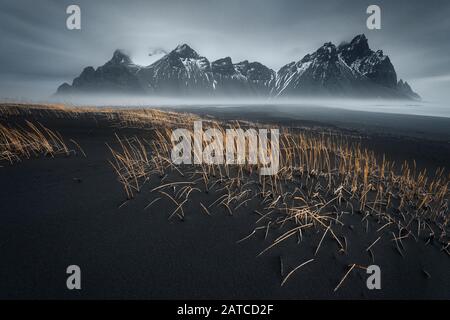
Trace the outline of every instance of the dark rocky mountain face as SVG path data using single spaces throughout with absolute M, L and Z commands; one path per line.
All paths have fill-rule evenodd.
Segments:
M 388 56 L 383 55 L 383 51 L 381 50 L 374 52 L 369 48 L 367 38 L 363 35 L 359 35 L 352 40 L 349 44 L 344 44 L 339 47 L 339 51 L 340 55 L 347 65 L 348 65 L 373 81 L 383 86 L 395 88 L 397 84 L 397 78 L 395 70 Z
M 397 76 L 394 68 L 388 56 L 385 56 L 381 50 L 374 52 L 369 47 L 367 39 L 364 35 L 358 35 L 349 43 L 342 44 L 337 47 L 331 43 L 326 43 L 313 54 L 309 54 L 299 61 L 288 64 L 281 68 L 277 75 L 277 80 L 272 92 L 277 96 L 308 95 L 331 95 L 365 97 L 418 99 L 419 97 L 409 86 L 405 86 L 403 82 L 397 82 Z
M 210 76 L 211 70 L 210 62 L 204 57 L 199 56 L 194 50 L 187 45 L 184 44 L 179 46 L 168 54 L 149 66 L 141 69 L 136 74 L 145 87 L 146 91 L 150 94 L 170 96 L 177 95 L 200 95 L 207 94 L 211 89 L 212 85 Z
M 407 82 L 400 79 L 398 83 L 397 84 L 396 89 L 400 92 L 401 92 L 405 95 L 413 99 L 419 100 L 420 98 L 420 96 L 416 93 L 415 93 Z
M 232 76 L 236 74 L 236 71 L 230 57 L 226 57 L 226 58 L 219 59 L 213 62 L 212 61 L 211 68 L 213 73 L 219 74 L 223 76 Z
M 86 92 L 93 93 L 105 90 L 119 92 L 144 92 L 139 79 L 136 74 L 139 69 L 139 67 L 133 64 L 130 58 L 120 50 L 116 50 L 110 60 L 102 66 L 95 69 L 91 66 L 84 68 L 81 74 L 73 80 L 72 87 L 65 83 L 58 88 L 58 93 Z
M 276 73 L 260 63 L 244 61 L 234 64 L 229 56 L 212 62 L 211 67 L 214 80 L 214 90 L 215 94 L 224 95 L 237 94 L 247 96 L 269 96 L 271 88 L 271 82 L 276 78 Z
M 326 43 L 313 54 L 308 54 L 298 62 L 294 62 L 282 67 L 278 73 L 276 83 L 273 89 L 273 94 L 277 96 L 319 95 L 348 95 L 352 94 L 352 90 L 358 88 L 358 83 L 362 80 L 358 74 L 353 74 L 352 70 L 341 61 L 339 53 L 335 45 L 331 43 Z
M 234 65 L 237 70 L 243 75 L 247 77 L 248 79 L 258 81 L 256 80 L 266 81 L 271 81 L 274 77 L 274 72 L 262 64 L 258 62 L 249 62 L 246 60 L 241 62 Z
M 406 82 L 398 81 L 395 70 L 389 58 L 380 50 L 374 52 L 369 47 L 367 39 L 364 35 L 358 35 L 351 42 L 342 44 L 337 47 L 331 43 L 326 43 L 315 52 L 307 55 L 297 62 L 290 63 L 282 67 L 277 73 L 258 62 L 243 61 L 234 64 L 231 58 L 227 57 L 211 62 L 186 44 L 179 45 L 172 51 L 154 63 L 146 67 L 135 65 L 127 55 L 119 50 L 115 51 L 111 60 L 96 69 L 89 67 L 85 68 L 79 76 L 73 80 L 72 86 L 66 83 L 58 88 L 57 94 L 93 92 L 92 93 L 109 91 L 137 93 L 160 96 L 203 96 L 207 97 L 226 96 L 274 96 L 285 97 L 307 95 L 322 95 L 418 99 L 419 97 Z

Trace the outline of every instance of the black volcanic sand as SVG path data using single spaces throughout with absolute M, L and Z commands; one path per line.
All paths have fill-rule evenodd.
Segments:
M 307 126 L 316 126 L 332 128 L 338 128 L 345 132 L 354 131 L 370 134 L 396 136 L 405 136 L 423 139 L 450 142 L 450 118 L 429 116 L 359 111 L 316 105 L 271 104 L 253 105 L 238 105 L 225 106 L 217 105 L 201 106 L 178 106 L 174 108 L 203 115 L 213 115 L 220 118 L 232 120 L 239 119 L 245 119 L 253 121 L 269 122 L 294 126 L 298 125 Z
M 14 165 L 5 164 L 0 170 L 1 185 L 0 200 L 0 298 L 152 298 L 287 299 L 339 298 L 376 299 L 394 298 L 407 299 L 450 298 L 450 257 L 440 250 L 438 244 L 411 240 L 404 241 L 406 253 L 404 257 L 400 256 L 389 237 L 383 237 L 373 248 L 375 260 L 382 272 L 382 290 L 367 290 L 365 270 L 354 269 L 336 293 L 332 291 L 346 272 L 348 264 L 371 265 L 369 256 L 365 250 L 377 237 L 375 230 L 380 226 L 371 220 L 368 233 L 359 215 L 346 215 L 344 231 L 348 240 L 348 255 L 337 254 L 337 244 L 329 236 L 325 239 L 315 260 L 293 274 L 282 288 L 281 263 L 282 259 L 285 274 L 301 263 L 313 257 L 322 233 L 307 235 L 299 245 L 296 238 L 292 238 L 261 256 L 256 256 L 274 240 L 275 232 L 265 239 L 262 231 L 247 240 L 236 243 L 252 231 L 259 216 L 252 212 L 252 204 L 239 208 L 232 217 L 222 208 L 211 209 L 212 217 L 200 211 L 196 200 L 208 205 L 218 197 L 213 194 L 192 193 L 184 221 L 168 218 L 175 206 L 166 200 L 159 201 L 144 211 L 144 207 L 159 195 L 149 191 L 161 183 L 158 177 L 152 178 L 135 198 L 119 208 L 126 197 L 108 161 L 112 157 L 104 142 L 115 145 L 114 133 L 124 136 L 150 137 L 151 132 L 145 130 L 112 128 L 107 122 L 88 119 L 71 120 L 67 119 L 37 118 L 50 129 L 59 131 L 66 140 L 75 139 L 88 155 L 86 159 L 80 154 L 68 157 L 30 159 Z M 378 132 L 363 139 L 364 144 L 378 151 L 383 150 L 388 158 L 409 159 L 413 156 L 420 165 L 434 171 L 436 167 L 450 164 L 449 141 L 433 141 Z M 66 289 L 66 267 L 73 264 L 80 265 L 82 272 L 82 291 L 70 291 Z M 338 128 L 332 123 L 328 124 L 296 120 L 296 125 L 316 128 L 320 126 Z M 11 118 L 8 123 L 20 122 L 24 120 Z

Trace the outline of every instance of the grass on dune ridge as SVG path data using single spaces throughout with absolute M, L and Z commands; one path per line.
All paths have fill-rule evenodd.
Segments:
M 0 162 L 6 161 L 12 164 L 19 162 L 23 159 L 28 159 L 41 155 L 53 157 L 56 155 L 61 154 L 68 156 L 76 151 L 69 148 L 59 133 L 51 130 L 39 123 L 33 124 L 32 122 L 26 121 L 26 126 L 12 126 L 0 124 Z M 74 145 L 78 147 L 81 152 L 84 152 L 82 150 L 75 141 L 71 140 Z

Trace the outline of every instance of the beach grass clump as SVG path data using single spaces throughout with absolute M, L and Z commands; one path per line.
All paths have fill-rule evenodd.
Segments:
M 6 161 L 12 164 L 20 161 L 23 159 L 27 159 L 41 155 L 53 157 L 58 154 L 69 155 L 71 152 L 59 133 L 48 128 L 40 124 L 34 124 L 28 121 L 26 121 L 24 126 L 18 126 L 14 127 L 6 125 L 0 124 L 0 161 Z

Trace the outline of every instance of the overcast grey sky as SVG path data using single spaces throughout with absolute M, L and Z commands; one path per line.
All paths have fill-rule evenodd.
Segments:
M 246 59 L 259 61 L 275 70 L 287 63 L 301 58 L 328 41 L 338 44 L 360 33 L 365 33 L 373 50 L 381 49 L 391 58 L 399 77 L 405 79 L 427 100 L 449 99 L 450 93 L 450 0 L 392 0 L 388 1 L 372 0 L 207 0 L 102 0 L 0 0 L 0 98 L 44 98 L 52 94 L 63 81 L 70 82 L 85 66 L 92 65 L 96 67 L 108 61 L 116 47 L 128 51 L 135 63 L 148 64 L 153 60 L 148 54 L 157 50 L 171 51 L 178 43 L 188 43 L 200 54 L 211 60 L 229 56 L 236 62 Z M 382 11 L 382 29 L 373 31 L 366 29 L 366 7 L 371 4 L 379 4 Z M 77 3 L 81 8 L 81 30 L 66 30 L 66 6 Z

